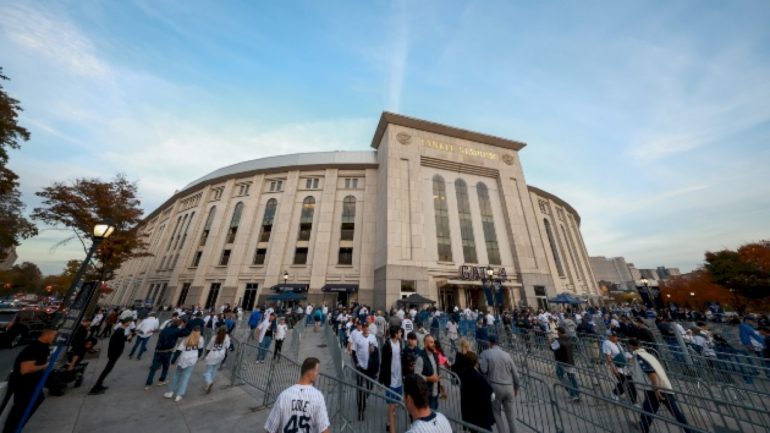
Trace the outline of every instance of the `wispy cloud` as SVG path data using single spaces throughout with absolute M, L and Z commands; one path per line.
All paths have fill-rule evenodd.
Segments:
M 407 67 L 407 63 L 409 47 L 409 18 L 406 0 L 394 0 L 391 6 L 390 26 L 391 32 L 389 35 L 389 58 L 387 82 L 387 95 L 386 110 L 399 111 L 401 108 L 401 100 L 403 93 L 404 83 Z

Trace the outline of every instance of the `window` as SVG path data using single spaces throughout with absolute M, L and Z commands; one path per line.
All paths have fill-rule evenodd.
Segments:
M 165 303 L 165 299 L 167 295 L 167 283 L 163 283 L 157 296 L 157 298 L 155 302 L 155 305 L 164 305 Z
M 489 265 L 501 265 L 499 246 L 497 240 L 492 208 L 487 187 L 483 182 L 477 182 L 477 191 L 479 202 L 482 224 L 485 240 L 488 258 Z
M 357 189 L 358 187 L 358 178 L 345 178 L 345 189 Z
M 269 191 L 272 192 L 278 192 L 282 191 L 283 184 L 283 180 L 274 180 L 270 181 Z
M 309 241 L 311 233 L 314 213 L 315 199 L 311 196 L 309 196 L 304 199 L 301 213 L 299 233 L 298 236 L 298 241 Z
M 351 241 L 354 239 L 355 217 L 356 198 L 352 196 L 346 196 L 343 201 L 341 232 L 340 240 L 347 240 Z
M 212 283 L 204 308 L 208 310 L 216 307 L 216 303 L 219 293 L 221 287 L 221 283 Z
M 182 248 L 186 240 L 187 234 L 193 218 L 196 212 L 192 212 L 190 215 L 189 219 L 187 220 L 187 224 L 184 231 L 181 241 L 178 247 L 180 249 Z
M 182 221 L 182 216 L 179 216 L 175 225 L 174 229 L 171 234 L 167 248 L 167 251 L 170 250 L 174 240 L 176 232 L 180 225 L 181 219 Z
M 574 243 L 572 241 L 571 237 L 569 237 L 563 225 L 560 225 L 561 230 L 564 238 L 567 245 L 567 249 L 574 269 L 573 273 L 577 273 L 578 278 L 582 272 L 582 269 L 579 268 L 575 259 L 576 251 L 574 247 Z
M 185 302 L 189 292 L 191 285 L 191 283 L 187 282 L 188 283 L 183 283 L 182 289 L 179 297 L 177 303 L 177 307 L 179 307 L 183 306 Z
M 192 263 L 192 267 L 198 267 L 202 256 L 202 251 L 198 251 L 195 255 Z
M 235 239 L 244 205 L 243 206 L 243 202 L 239 202 L 235 206 L 231 221 L 226 243 L 233 243 Z
M 173 260 L 172 265 L 171 263 L 169 269 L 173 270 L 176 266 L 179 258 L 179 254 L 176 254 L 176 255 Z
M 243 196 L 248 195 L 250 187 L 250 183 L 243 183 L 238 185 L 238 196 Z
M 179 242 L 181 238 L 181 234 L 185 227 L 187 222 L 188 216 L 189 215 L 184 215 L 184 216 L 179 227 L 179 231 L 177 232 L 176 237 L 173 248 L 175 250 L 178 248 Z
M 307 178 L 306 181 L 305 188 L 308 189 L 318 189 L 319 187 L 319 178 Z
M 221 187 L 213 189 L 213 200 L 220 200 L 222 196 L 224 188 L 225 187 Z
M 247 283 L 246 286 L 241 306 L 243 310 L 248 311 L 253 310 L 255 302 L 258 289 L 258 283 Z
M 220 259 L 219 265 L 223 266 L 227 266 L 229 262 L 231 251 L 230 249 L 224 249 L 222 255 Z
M 456 195 L 458 204 L 458 211 L 461 231 L 461 235 L 464 259 L 465 263 L 477 263 L 477 259 L 470 208 L 467 186 L 464 180 L 458 178 L 455 182 Z
M 257 248 L 256 251 L 253 262 L 254 265 L 263 265 L 265 261 L 266 255 L 266 251 L 268 251 L 264 248 Z
M 452 252 L 447 202 L 446 191 L 446 186 L 443 178 L 439 175 L 435 175 L 432 180 L 433 186 L 433 197 L 437 243 L 438 261 L 452 262 Z
M 302 248 L 296 248 L 295 253 L 293 264 L 298 265 L 303 265 L 307 263 L 308 248 L 304 248 L 300 247 Z
M 338 255 L 338 265 L 352 265 L 353 253 L 353 248 L 340 248 Z
M 273 198 L 268 200 L 266 206 L 263 218 L 260 235 L 259 236 L 259 242 L 269 242 L 277 206 L 277 200 Z
M 543 310 L 548 311 L 548 302 L 546 294 L 546 290 L 544 286 L 534 286 L 534 290 L 537 301 L 538 308 Z
M 214 205 L 210 210 L 205 223 L 203 233 L 202 233 L 200 245 L 203 246 L 205 245 L 210 232 L 213 221 L 215 214 L 216 208 Z
M 552 230 L 550 222 L 545 218 L 543 219 L 546 232 L 552 253 L 557 269 L 559 276 L 564 277 L 564 271 Z
M 161 260 L 160 264 L 158 268 L 158 270 L 162 270 L 164 269 L 167 257 L 164 256 Z

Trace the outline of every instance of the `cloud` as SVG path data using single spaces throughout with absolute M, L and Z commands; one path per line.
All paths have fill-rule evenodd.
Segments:
M 389 44 L 388 73 L 386 109 L 398 112 L 401 108 L 401 101 L 404 85 L 409 47 L 409 18 L 406 0 L 397 0 L 392 3 L 391 10 L 391 30 Z
M 110 68 L 96 56 L 93 43 L 76 27 L 69 22 L 37 8 L 18 2 L 0 5 L 0 21 L 5 33 L 10 40 L 26 49 L 36 52 L 57 64 L 63 66 L 72 72 L 80 75 L 94 77 L 108 77 L 111 73 Z

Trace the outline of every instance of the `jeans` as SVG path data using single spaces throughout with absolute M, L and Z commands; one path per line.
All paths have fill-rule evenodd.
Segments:
M 161 371 L 160 380 L 162 382 L 166 380 L 171 360 L 172 355 L 172 351 L 160 352 L 156 351 L 153 356 L 153 360 L 146 383 L 147 386 L 151 386 L 153 384 L 155 375 L 158 369 L 162 367 Z
M 574 398 L 579 397 L 578 386 L 576 378 L 574 372 L 569 372 L 565 367 L 560 364 L 556 365 L 556 374 L 560 382 L 564 385 L 567 390 L 570 397 Z M 568 382 L 565 382 L 564 377 L 566 375 Z
M 652 422 L 654 418 L 650 414 L 656 414 L 662 403 L 680 424 L 688 425 L 687 419 L 680 409 L 673 394 L 661 392 L 662 400 L 658 399 L 654 391 L 647 390 L 645 393 L 645 400 L 643 406 L 643 411 L 645 412 L 641 417 L 640 426 L 643 433 L 648 433 Z M 683 427 L 683 430 L 687 433 L 692 433 L 690 429 Z
M 265 336 L 259 344 L 259 349 L 257 355 L 257 361 L 264 361 L 266 357 L 267 353 L 272 342 L 272 336 Z
M 282 345 L 284 341 L 283 339 L 279 340 L 276 340 L 275 345 L 274 354 L 273 359 L 279 358 L 278 357 L 280 353 L 281 355 Z
M 134 354 L 137 348 L 139 348 L 139 351 L 137 355 L 137 359 L 140 359 L 142 355 L 147 349 L 147 344 L 150 338 L 151 337 L 138 337 L 136 342 L 129 354 L 129 358 L 133 357 Z
M 207 385 L 213 383 L 214 379 L 216 376 L 219 367 L 221 363 L 215 363 L 217 364 L 206 365 L 206 368 L 203 377 Z
M 170 388 L 170 391 L 174 393 L 175 395 L 183 397 L 185 395 L 190 378 L 194 369 L 194 365 L 186 368 L 180 368 L 178 365 L 175 369 Z

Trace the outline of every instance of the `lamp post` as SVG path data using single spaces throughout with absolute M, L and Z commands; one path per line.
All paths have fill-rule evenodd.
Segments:
M 289 275 L 287 271 L 284 271 L 283 276 L 284 284 L 288 284 L 287 283 L 289 276 Z
M 94 226 L 92 240 L 92 245 L 89 250 L 63 300 L 61 309 L 68 309 L 70 305 L 77 295 L 81 286 L 81 280 L 96 250 L 103 240 L 109 237 L 115 230 L 115 226 L 109 221 L 103 221 L 98 223 Z M 34 405 L 38 398 L 54 366 L 61 351 L 67 347 L 69 343 L 69 338 L 65 339 L 59 337 L 56 342 L 56 347 L 49 360 L 48 366 L 34 391 L 30 402 L 21 418 L 15 433 L 21 433 L 23 427 L 30 416 Z M 80 326 L 80 319 L 75 326 Z

